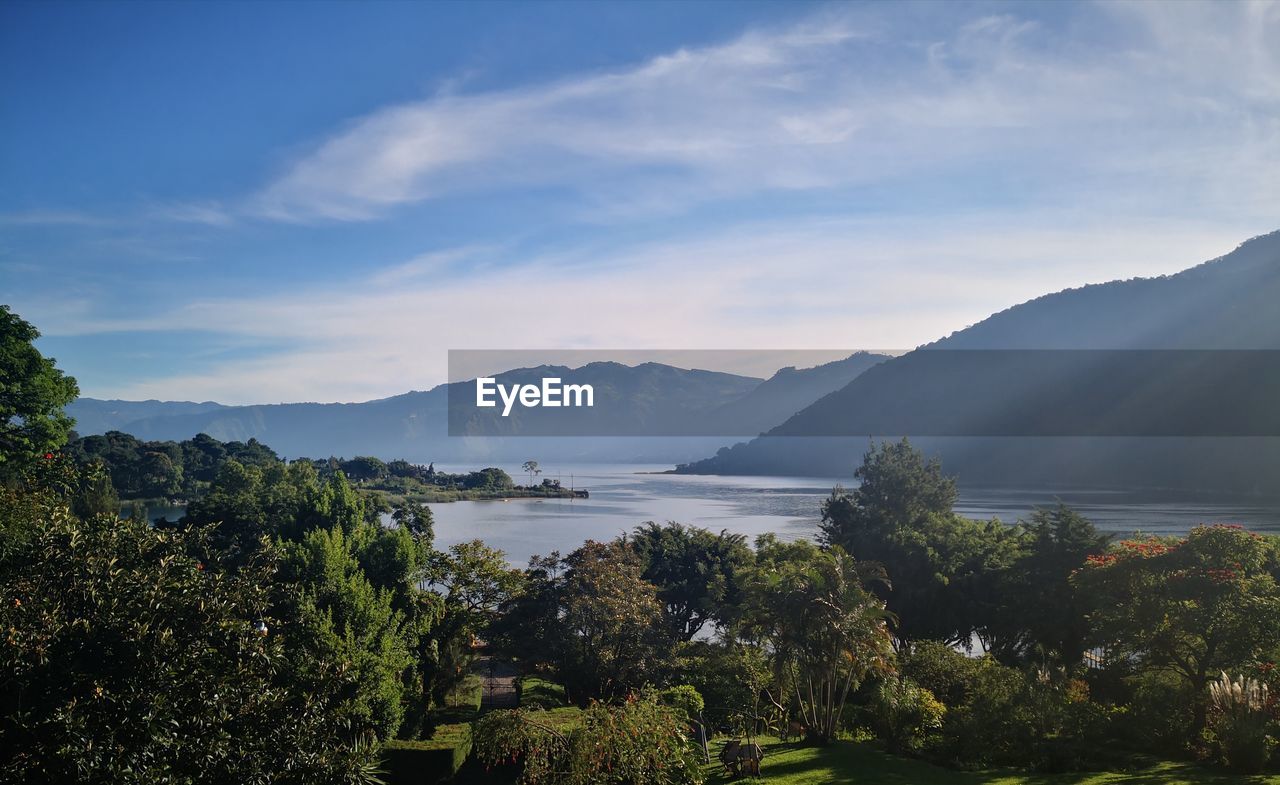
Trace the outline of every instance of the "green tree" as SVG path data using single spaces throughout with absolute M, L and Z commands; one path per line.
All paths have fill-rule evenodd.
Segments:
M 486 490 L 499 491 L 512 489 L 514 484 L 510 476 L 503 470 L 493 467 L 489 467 L 469 473 L 461 480 L 464 488 L 474 490 Z
M 1112 661 L 1134 663 L 1138 668 L 1168 671 L 1177 674 L 1195 698 L 1191 732 L 1197 732 L 1204 726 L 1208 681 L 1224 671 L 1238 673 L 1280 643 L 1280 590 L 1275 575 L 1277 557 L 1275 544 L 1266 538 L 1231 525 L 1199 526 L 1184 539 L 1160 538 L 1124 541 L 1106 555 L 1091 557 L 1075 580 L 1094 602 L 1092 642 L 1105 647 Z
M 821 530 L 825 542 L 838 545 L 862 559 L 877 558 L 872 554 L 899 532 L 923 529 L 931 517 L 950 515 L 957 499 L 955 480 L 943 474 L 937 458 L 927 459 L 904 438 L 901 442 L 872 444 L 854 475 L 859 484 L 851 492 L 834 494 L 824 506 Z
M 560 604 L 563 585 L 563 561 L 559 553 L 554 551 L 548 556 L 532 555 L 528 567 L 522 573 L 520 591 L 503 602 L 489 626 L 489 640 L 499 651 L 528 663 L 543 664 L 554 667 L 563 652 L 560 623 Z
M 522 465 L 522 470 L 529 475 L 529 485 L 532 486 L 535 476 L 541 473 L 541 470 L 539 464 L 536 460 L 527 460 Z
M 705 529 L 672 523 L 665 525 L 648 522 L 636 529 L 628 541 L 639 556 L 643 567 L 642 578 L 658 587 L 658 595 L 663 604 L 667 619 L 676 641 L 692 640 L 709 622 L 724 624 L 733 622 L 742 600 L 740 584 L 743 572 L 751 565 L 753 556 L 744 536 L 721 531 L 718 535 Z
M 704 721 L 708 726 L 717 727 L 727 725 L 741 731 L 760 714 L 769 715 L 775 726 L 785 720 L 785 707 L 782 703 L 785 698 L 770 681 L 771 667 L 763 648 L 735 640 L 727 641 L 696 640 L 680 646 L 673 673 L 674 678 L 695 688 L 705 701 Z
M 559 663 L 559 675 L 573 699 L 583 704 L 587 698 L 618 698 L 652 681 L 668 661 L 664 618 L 656 587 L 644 580 L 639 560 L 631 549 L 619 543 L 606 544 L 589 541 L 565 558 L 566 567 L 561 591 L 559 617 L 563 650 Z
M 36 328 L 11 311 L 8 305 L 0 305 L 0 480 L 15 477 L 44 455 L 58 450 L 66 441 L 73 423 L 62 410 L 80 394 L 75 380 L 57 369 L 52 358 L 45 358 L 33 343 L 40 335 Z
M 442 615 L 435 629 L 438 658 L 433 670 L 433 693 L 438 700 L 459 684 L 468 674 L 473 641 L 486 633 L 500 606 L 508 602 L 520 590 L 522 579 L 520 571 L 509 568 L 504 552 L 488 547 L 480 539 L 453 545 L 446 553 L 434 553 L 427 577 L 432 588 L 443 596 Z
M 406 501 L 394 508 L 391 516 L 394 523 L 400 528 L 407 530 L 414 539 L 429 547 L 434 540 L 434 519 L 430 508 L 423 504 L 411 501 Z
M 112 484 L 110 475 L 100 462 L 95 461 L 81 468 L 78 474 L 78 485 L 71 497 L 71 507 L 74 514 L 81 518 L 86 519 L 101 515 L 113 516 L 120 513 L 120 500 Z
M 292 640 L 301 650 L 322 652 L 347 664 L 354 680 L 339 713 L 344 720 L 373 728 L 381 739 L 393 737 L 403 717 L 407 676 L 412 666 L 406 615 L 394 607 L 394 591 L 373 585 L 358 560 L 356 541 L 337 526 L 331 529 L 312 529 L 299 542 L 285 544 L 281 578 L 299 587 L 305 623 L 291 631 Z
M 1027 522 L 1021 525 L 1020 555 L 1009 570 L 999 576 L 997 589 L 1003 597 L 982 632 L 992 643 L 991 650 L 1002 659 L 1009 661 L 1032 659 L 1044 663 L 1069 667 L 1079 664 L 1086 649 L 1089 632 L 1089 597 L 1081 592 L 1071 578 L 1090 558 L 1106 552 L 1111 537 L 1097 530 L 1090 521 L 1063 504 L 1051 509 L 1036 509 Z
M 369 456 L 358 456 L 342 463 L 342 471 L 350 478 L 357 481 L 381 479 L 390 475 L 387 465 L 378 458 Z
M 151 451 L 144 454 L 139 468 L 142 495 L 152 498 L 174 498 L 181 492 L 183 481 L 181 464 L 175 465 L 171 458 L 165 452 Z
M 968 647 L 975 631 L 983 630 L 998 611 L 999 580 L 1020 553 L 1019 533 L 995 521 L 972 521 L 951 511 L 957 497 L 954 481 L 943 474 L 937 459 L 928 460 L 906 441 L 873 445 L 854 475 L 860 484 L 852 492 L 837 487 L 822 506 L 821 540 L 830 545 L 837 545 L 860 560 L 882 564 L 891 581 L 873 587 L 897 619 L 894 631 L 900 642 L 923 639 L 940 639 Z
M 367 726 L 348 722 L 340 709 L 354 676 L 331 650 L 294 647 L 288 631 L 305 623 L 286 587 L 276 580 L 277 552 L 267 544 L 249 561 L 232 570 L 200 555 L 214 552 L 206 530 L 174 531 L 149 527 L 143 520 L 119 519 L 115 512 L 82 518 L 73 514 L 63 490 L 81 483 L 70 465 L 50 466 L 37 486 L 0 491 L 0 626 L 8 632 L 0 656 L 0 700 L 7 708 L 0 720 L 0 780 L 30 783 L 278 783 L 351 782 L 365 777 L 373 764 Z
M 893 657 L 885 605 L 862 585 L 868 569 L 836 545 L 827 550 L 788 548 L 777 554 L 768 552 L 766 539 L 750 585 L 751 609 L 748 616 L 751 631 L 774 655 L 778 683 L 788 684 L 811 738 L 823 744 L 833 741 L 839 729 L 848 697 L 870 673 L 888 673 Z
M 880 681 L 873 694 L 873 723 L 878 734 L 892 753 L 909 754 L 919 752 L 929 737 L 941 730 L 946 708 L 929 690 L 921 687 L 909 678 L 891 675 Z

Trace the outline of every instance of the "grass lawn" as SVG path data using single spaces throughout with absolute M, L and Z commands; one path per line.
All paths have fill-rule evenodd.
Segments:
M 538 706 L 549 709 L 566 706 L 565 690 L 563 686 L 535 676 L 523 676 L 520 681 L 520 706 L 525 707 L 533 707 Z
M 1126 773 L 1090 772 L 1062 774 L 1042 774 L 1011 771 L 962 772 L 938 767 L 922 761 L 889 755 L 872 744 L 842 741 L 825 748 L 810 747 L 760 739 L 765 751 L 760 782 L 794 785 L 841 785 L 845 783 L 861 785 L 1280 785 L 1280 774 L 1251 777 L 1230 774 L 1181 763 L 1162 763 L 1149 768 Z M 707 785 L 734 782 L 716 762 L 708 767 Z M 714 758 L 721 742 L 712 742 L 711 751 Z M 735 782 L 750 782 L 749 777 Z

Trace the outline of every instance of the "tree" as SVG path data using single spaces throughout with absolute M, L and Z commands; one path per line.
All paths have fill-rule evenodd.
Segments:
M 824 505 L 821 531 L 824 542 L 838 545 L 862 559 L 876 559 L 872 552 L 899 532 L 922 529 L 930 518 L 951 514 L 957 498 L 955 480 L 942 474 L 940 462 L 936 458 L 927 459 L 904 439 L 896 443 L 885 442 L 872 445 L 854 475 L 859 484 L 852 492 L 834 494 Z
M 306 621 L 290 631 L 291 642 L 300 650 L 324 652 L 347 664 L 353 678 L 347 699 L 337 710 L 345 720 L 373 729 L 382 740 L 394 737 L 404 715 L 405 677 L 412 665 L 410 656 L 409 619 L 394 607 L 394 592 L 374 585 L 364 571 L 356 553 L 357 541 L 336 525 L 331 529 L 312 529 L 299 542 L 285 544 L 281 579 L 297 586 L 301 593 L 300 606 Z
M 559 663 L 560 676 L 572 698 L 583 704 L 588 697 L 618 698 L 648 683 L 666 662 L 665 625 L 656 587 L 642 579 L 640 562 L 632 550 L 618 543 L 604 544 L 589 540 L 564 560 L 566 568 L 560 595 L 560 621 L 564 651 Z
M 53 358 L 45 358 L 33 343 L 40 335 L 36 328 L 11 311 L 7 305 L 0 305 L 0 480 L 14 478 L 44 455 L 58 450 L 66 441 L 73 423 L 62 410 L 80 394 L 75 380 L 56 368 Z
M 500 491 L 508 490 L 514 487 L 511 477 L 503 470 L 493 467 L 489 467 L 477 471 L 471 472 L 464 476 L 462 483 L 465 489 Z
M 591 698 L 619 698 L 659 678 L 668 666 L 670 640 L 655 586 L 642 579 L 640 559 L 629 546 L 620 541 L 605 543 L 589 541 L 562 560 L 556 553 L 547 558 L 535 557 L 523 575 L 523 591 L 503 604 L 493 634 L 501 648 L 522 658 L 527 663 L 548 665 L 566 687 L 568 697 L 584 707 Z
M 394 508 L 391 516 L 394 523 L 399 527 L 407 530 L 414 539 L 424 543 L 428 548 L 434 540 L 434 522 L 433 515 L 429 507 L 422 503 L 411 501 L 406 501 Z
M 277 552 L 267 543 L 251 560 L 231 570 L 204 555 L 216 552 L 205 528 L 183 532 L 153 528 L 141 520 L 119 519 L 115 511 L 83 518 L 73 514 L 63 490 L 81 483 L 69 462 L 42 469 L 39 482 L 20 489 L 0 489 L 0 624 L 8 638 L 0 653 L 0 702 L 9 707 L 0 718 L 0 780 L 38 784 L 91 781 L 107 783 L 278 783 L 351 782 L 368 774 L 373 765 L 370 726 L 349 722 L 341 707 L 354 675 L 330 649 L 293 647 L 289 632 L 307 621 L 276 576 Z
M 824 543 L 839 546 L 859 560 L 881 564 L 891 580 L 873 587 L 897 619 L 894 631 L 900 643 L 921 639 L 940 639 L 968 647 L 974 632 L 982 629 L 996 612 L 997 585 L 1001 575 L 1019 555 L 1019 535 L 997 521 L 972 521 L 951 511 L 956 499 L 955 481 L 943 475 L 937 459 L 928 460 L 906 441 L 873 445 L 855 475 L 861 484 L 851 492 L 838 487 L 823 504 L 821 530 Z
M 1051 509 L 1035 509 L 1029 521 L 1019 526 L 1024 535 L 1019 543 L 1020 555 L 1008 571 L 1002 575 L 997 590 L 1003 598 L 981 633 L 994 644 L 990 647 L 1002 660 L 1014 661 L 1033 656 L 1042 661 L 1069 667 L 1079 663 L 1086 649 L 1089 632 L 1089 598 L 1083 595 L 1071 578 L 1090 558 L 1106 552 L 1111 536 L 1098 531 L 1090 521 L 1063 504 Z
M 643 567 L 642 578 L 658 587 L 658 593 L 675 640 L 690 641 L 711 621 L 723 624 L 732 621 L 741 603 L 741 580 L 743 571 L 752 563 L 752 553 L 743 535 L 722 531 L 717 535 L 705 529 L 669 523 L 665 526 L 652 522 L 639 526 L 628 542 L 640 558 Z
M 538 462 L 535 460 L 527 460 L 522 465 L 522 469 L 530 476 L 529 485 L 532 486 L 535 476 L 541 473 Z
M 1195 699 L 1192 732 L 1197 732 L 1205 725 L 1207 684 L 1222 671 L 1237 673 L 1280 642 L 1280 590 L 1275 575 L 1277 560 L 1276 546 L 1265 538 L 1236 526 L 1217 525 L 1196 527 L 1185 539 L 1161 538 L 1123 541 L 1108 554 L 1091 557 L 1075 579 L 1094 602 L 1092 643 L 1106 647 L 1110 660 L 1135 664 L 1138 668 L 1169 671 L 1181 678 Z
M 278 463 L 263 467 L 244 464 L 228 457 L 221 464 L 206 494 L 190 503 L 180 525 L 185 528 L 216 524 L 214 539 L 220 546 L 236 552 L 249 552 L 258 548 L 262 537 L 286 536 L 293 540 L 298 537 L 299 522 L 308 508 L 308 501 L 318 494 L 314 473 L 297 466 L 286 467 Z
M 453 545 L 448 552 L 434 554 L 427 576 L 430 586 L 443 596 L 442 615 L 435 629 L 438 653 L 433 675 L 433 694 L 439 699 L 456 687 L 468 671 L 473 640 L 486 633 L 500 607 L 520 591 L 522 577 L 519 571 L 509 568 L 504 552 L 488 547 L 480 539 Z
M 376 499 L 365 499 L 337 469 L 321 483 L 312 462 L 283 463 L 267 453 L 261 466 L 226 457 L 206 495 L 192 502 L 178 529 L 212 526 L 213 538 L 234 562 L 251 559 L 263 542 L 277 539 L 283 543 L 282 581 L 292 584 L 301 596 L 299 613 L 308 621 L 294 630 L 298 648 L 328 651 L 349 663 L 356 680 L 341 711 L 353 722 L 367 723 L 385 738 L 400 726 L 407 710 L 416 724 L 428 707 L 430 689 L 425 679 L 435 658 L 430 634 L 440 612 L 437 596 L 419 588 L 430 554 L 429 526 L 417 511 L 406 512 L 410 526 L 427 525 L 416 534 L 408 528 L 386 528 L 376 521 Z M 249 452 L 266 450 L 259 445 Z
M 181 492 L 183 478 L 181 464 L 175 465 L 172 460 L 166 453 L 158 451 L 144 453 L 139 470 L 141 475 L 142 494 L 150 498 L 174 498 Z
M 869 674 L 890 672 L 892 652 L 887 613 L 882 602 L 862 586 L 868 570 L 836 545 L 827 550 L 787 548 L 781 553 L 759 552 L 750 590 L 751 606 L 748 617 L 751 628 L 774 655 L 778 683 L 788 684 L 811 738 L 823 744 L 833 741 L 840 727 L 846 700 Z
M 563 650 L 559 617 L 564 564 L 559 552 L 554 551 L 546 557 L 535 555 L 530 558 L 529 567 L 522 572 L 520 591 L 503 602 L 488 629 L 489 640 L 497 650 L 526 662 L 553 665 L 558 662 Z
M 388 476 L 389 470 L 386 464 L 378 458 L 369 456 L 358 456 L 342 463 L 342 470 L 349 478 L 359 481 L 380 479 Z
M 779 699 L 785 699 L 770 682 L 770 663 L 763 648 L 735 640 L 719 641 L 696 640 L 680 646 L 673 671 L 681 681 L 693 687 L 704 698 L 704 724 L 713 727 L 729 726 L 738 731 L 753 726 L 758 714 L 768 714 L 779 724 L 784 720 L 785 708 Z M 762 696 L 770 707 L 760 712 Z

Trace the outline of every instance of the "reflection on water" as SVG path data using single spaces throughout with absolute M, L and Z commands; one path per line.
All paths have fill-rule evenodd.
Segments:
M 523 565 L 531 554 L 568 553 L 587 539 L 608 540 L 646 521 L 675 521 L 717 531 L 723 529 L 753 537 L 771 531 L 786 540 L 816 535 L 820 501 L 832 490 L 832 480 L 825 478 L 765 477 L 726 477 L 643 474 L 663 470 L 662 466 L 598 465 L 547 469 L 543 475 L 590 490 L 591 498 L 463 502 L 432 505 L 438 548 L 477 538 L 505 551 L 514 564 Z M 1172 493 L 1156 495 L 1106 491 L 1039 492 L 1022 489 L 974 489 L 963 492 L 956 511 L 970 517 L 997 517 L 1006 523 L 1025 517 L 1036 506 L 1052 506 L 1059 498 L 1108 531 L 1165 534 L 1183 533 L 1201 522 L 1234 522 L 1257 531 L 1280 533 L 1280 506 L 1241 504 L 1187 497 Z M 522 476 L 518 467 L 505 467 L 516 479 Z

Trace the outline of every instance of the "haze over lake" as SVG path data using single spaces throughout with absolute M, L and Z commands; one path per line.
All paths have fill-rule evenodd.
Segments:
M 821 500 L 832 491 L 831 478 L 801 477 L 735 477 L 652 474 L 670 467 L 655 465 L 602 465 L 546 467 L 541 476 L 590 490 L 589 499 L 522 499 L 432 504 L 437 548 L 477 538 L 506 552 L 512 563 L 523 566 L 530 555 L 572 551 L 587 539 L 608 540 L 646 521 L 675 521 L 716 531 L 725 529 L 752 537 L 770 531 L 785 539 L 816 536 Z M 1280 506 L 1265 503 L 1251 504 L 1166 492 L 964 489 L 956 511 L 968 517 L 996 517 L 1007 523 L 1026 517 L 1035 506 L 1050 506 L 1059 498 L 1089 518 L 1102 530 L 1123 533 L 1179 534 L 1206 522 L 1239 523 L 1254 531 L 1280 533 Z M 518 466 L 503 466 L 519 484 L 529 481 Z

